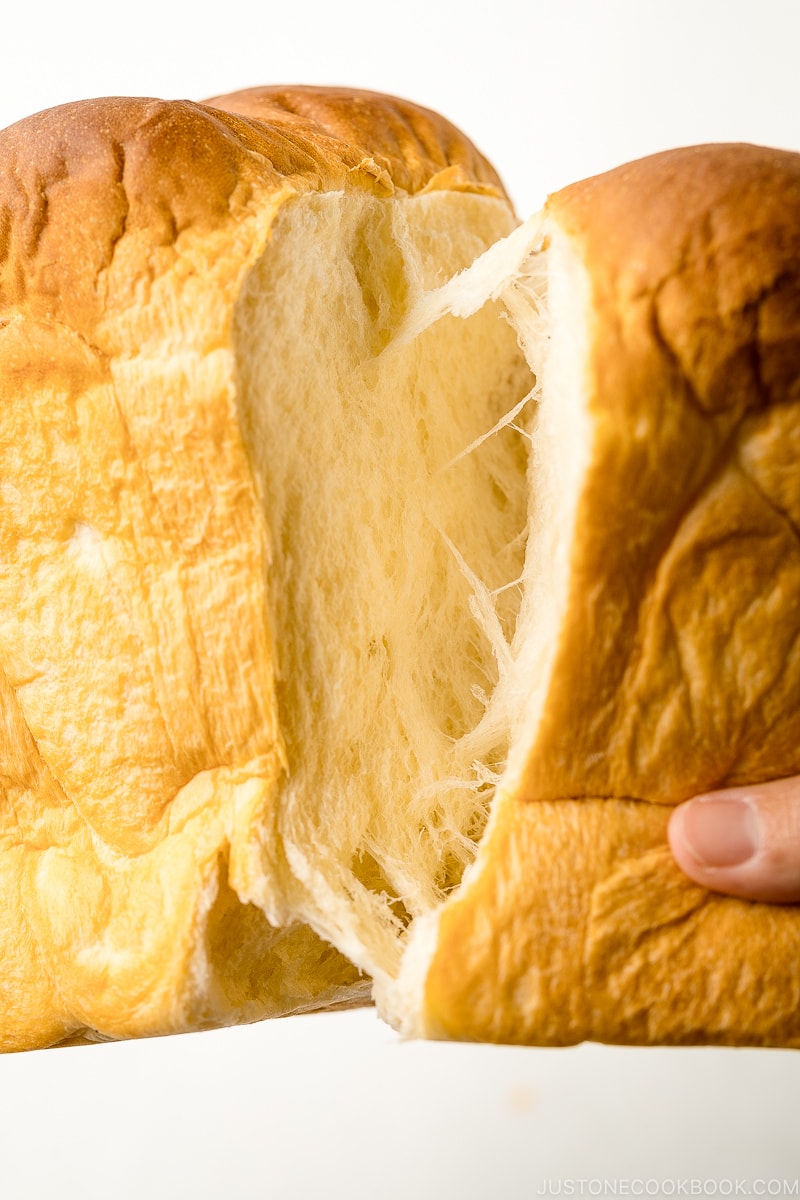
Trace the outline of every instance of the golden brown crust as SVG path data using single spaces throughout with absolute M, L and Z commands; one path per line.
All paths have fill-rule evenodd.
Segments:
M 493 833 L 490 858 L 463 902 L 448 906 L 442 918 L 438 950 L 426 986 L 426 1030 L 429 1036 L 516 1043 L 568 1044 L 585 1039 L 632 1044 L 735 1044 L 800 1046 L 800 980 L 795 966 L 800 955 L 800 920 L 796 909 L 754 904 L 710 894 L 689 881 L 676 867 L 664 842 L 667 813 L 662 806 L 587 797 L 580 800 L 506 804 Z
M 307 142 L 340 158 L 349 169 L 366 169 L 370 160 L 378 167 L 382 178 L 387 175 L 394 187 L 412 194 L 434 187 L 455 188 L 505 196 L 503 186 L 492 166 L 460 131 L 437 113 L 405 100 L 359 89 L 294 86 L 252 88 L 207 100 L 213 107 L 271 123 L 300 143 Z
M 800 485 L 786 468 L 784 436 L 800 422 L 800 156 L 748 146 L 680 150 L 630 165 L 562 193 L 550 203 L 554 219 L 578 245 L 592 282 L 594 325 L 589 404 L 595 432 L 592 465 L 581 499 L 572 564 L 572 590 L 545 718 L 521 789 L 532 797 L 616 795 L 675 803 L 700 790 L 796 773 L 800 768 L 800 673 L 791 662 L 799 632 L 796 602 L 800 587 Z
M 666 808 L 708 788 L 754 782 L 800 772 L 800 474 L 800 156 L 741 145 L 669 152 L 569 188 L 548 203 L 551 237 L 569 237 L 591 280 L 592 330 L 586 384 L 594 441 L 571 549 L 569 593 L 544 706 L 515 795 L 503 797 L 475 879 L 446 909 L 426 995 L 433 1032 L 516 1041 L 566 1042 L 585 1039 L 800 1045 L 800 912 L 708 896 L 682 878 L 665 848 Z

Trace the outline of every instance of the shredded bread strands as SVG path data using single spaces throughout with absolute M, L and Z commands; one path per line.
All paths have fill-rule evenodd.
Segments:
M 529 358 L 534 345 L 541 361 L 548 336 L 548 323 L 543 311 L 546 300 L 547 278 L 546 256 L 541 253 L 538 218 L 533 219 L 487 251 L 473 265 L 418 302 L 391 345 L 405 345 L 446 314 L 467 318 L 489 300 L 501 299 L 507 310 L 497 315 L 508 320 L 517 333 L 519 344 Z M 505 634 L 496 611 L 495 598 L 512 588 L 524 586 L 526 569 L 506 583 L 490 590 L 471 568 L 454 543 L 440 527 L 437 531 L 470 587 L 469 609 L 477 626 L 491 646 L 499 674 L 491 695 L 475 683 L 470 690 L 486 711 L 476 727 L 463 736 L 461 744 L 474 750 L 470 776 L 449 776 L 419 791 L 421 797 L 460 789 L 480 794 L 487 820 L 494 794 L 506 770 L 506 755 L 496 758 L 497 742 L 510 742 L 511 726 L 507 704 L 492 704 L 514 673 L 513 632 L 510 640 Z M 511 429 L 532 443 L 532 433 L 515 422 L 531 400 L 539 401 L 542 381 L 535 375 L 533 387 L 492 426 L 439 469 L 446 472 L 504 429 Z M 438 907 L 414 920 L 414 960 L 420 957 L 419 946 L 425 938 L 424 929 L 433 930 Z M 516 270 L 499 284 L 495 272 L 500 263 L 507 268 L 514 262 Z M 470 842 L 470 856 L 465 868 L 469 869 L 483 829 Z M 400 976 L 406 980 L 414 971 L 405 962 Z M 441 900 L 461 885 L 459 881 L 442 892 Z M 511 694 L 525 684 L 511 686 Z M 378 980 L 378 995 L 384 990 Z M 495 760 L 489 765 L 494 750 Z
M 327 197 L 293 205 L 302 246 L 326 244 L 344 268 L 333 293 L 320 295 L 322 276 L 311 261 L 312 289 L 298 279 L 291 224 L 273 239 L 242 311 L 243 347 L 262 366 L 245 386 L 247 412 L 267 521 L 275 535 L 273 595 L 289 598 L 285 615 L 274 613 L 290 764 L 274 832 L 284 867 L 270 885 L 274 918 L 303 920 L 374 977 L 397 974 L 404 927 L 449 895 L 474 855 L 505 750 L 502 727 L 486 719 L 487 699 L 507 672 L 525 536 L 525 471 L 519 431 L 512 428 L 536 391 L 499 303 L 480 312 L 491 298 L 488 276 L 523 255 L 533 233 L 503 243 L 509 220 L 506 206 L 497 206 L 506 227 L 491 243 L 494 266 L 488 273 L 471 240 L 459 251 L 448 206 L 440 208 L 448 233 L 438 244 L 473 264 L 431 290 L 428 246 L 442 198 L 434 196 L 377 207 Z M 257 347 L 267 345 L 277 357 L 312 333 L 319 352 L 305 361 L 286 396 L 274 393 L 276 376 Z M 311 308 L 291 306 L 284 317 L 258 299 L 283 290 L 283 274 L 294 277 L 293 295 L 312 296 Z M 357 507 L 325 489 L 345 478 L 356 482 Z M 327 447 L 326 438 L 344 427 L 350 434 Z M 313 565 L 306 583 L 292 563 Z M 338 526 L 327 518 L 339 511 L 349 524 Z M 469 514 L 479 509 L 485 519 L 477 525 Z M 416 247 L 421 222 L 424 258 Z M 467 301 L 452 301 L 466 287 Z

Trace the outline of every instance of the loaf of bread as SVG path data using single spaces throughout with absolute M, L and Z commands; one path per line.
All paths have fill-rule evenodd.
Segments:
M 800 1045 L 800 911 L 712 896 L 682 877 L 664 838 L 670 807 L 698 791 L 800 772 L 800 155 L 738 145 L 664 153 L 567 189 L 521 226 L 491 165 L 442 117 L 400 100 L 344 89 L 267 88 L 195 103 L 102 99 L 49 110 L 0 133 L 0 1049 L 175 1032 L 367 1001 L 409 1035 L 548 1044 L 582 1040 Z

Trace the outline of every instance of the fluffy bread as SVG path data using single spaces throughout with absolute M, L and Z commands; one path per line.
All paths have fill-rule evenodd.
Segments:
M 43 113 L 0 133 L 0 666 L 2 801 L 0 820 L 0 1048 L 171 1032 L 367 1000 L 373 980 L 381 1011 L 404 1031 L 427 1036 L 560 1044 L 583 1039 L 800 1045 L 799 912 L 708 895 L 680 875 L 665 847 L 668 808 L 696 791 L 800 770 L 798 620 L 800 492 L 796 472 L 800 393 L 800 156 L 746 147 L 704 147 L 661 155 L 565 190 L 519 229 L 494 170 L 444 119 L 400 100 L 340 89 L 274 88 L 192 102 L 98 100 Z

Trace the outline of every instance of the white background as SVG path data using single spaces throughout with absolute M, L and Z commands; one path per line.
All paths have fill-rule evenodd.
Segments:
M 261 1026 L 156 1041 L 34 1053 L 0 1059 L 0 1197 L 238 1198 L 528 1199 L 550 1188 L 596 1194 L 601 1178 L 620 1188 L 703 1188 L 706 1195 L 732 1193 L 744 1181 L 794 1180 L 800 1173 L 800 1057 L 788 1052 L 627 1049 L 587 1046 L 562 1051 L 404 1044 L 367 1012 L 296 1018 Z M 538 207 L 549 190 L 632 157 L 680 144 L 712 140 L 747 140 L 800 149 L 800 0 L 663 0 L 609 0 L 605 3 L 498 0 L 478 7 L 431 0 L 280 0 L 177 3 L 149 0 L 126 4 L 46 1 L 2 10 L 3 68 L 0 77 L 0 126 L 52 104 L 106 93 L 198 98 L 263 82 L 350 84 L 399 93 L 444 113 L 467 130 L 504 175 L 521 216 Z
M 42 0 L 37 4 L 16 3 L 2 10 L 3 65 L 0 80 L 0 127 L 49 105 L 95 95 L 124 94 L 196 99 L 262 83 L 323 83 L 361 86 L 400 94 L 441 112 L 463 128 L 501 171 L 522 217 L 539 207 L 547 191 L 630 158 L 678 145 L 713 140 L 746 140 L 800 149 L 800 3 L 796 0 L 549 0 L 496 0 L 459 4 L 449 0 L 279 0 L 193 0 L 137 0 L 121 5 L 109 0 Z

